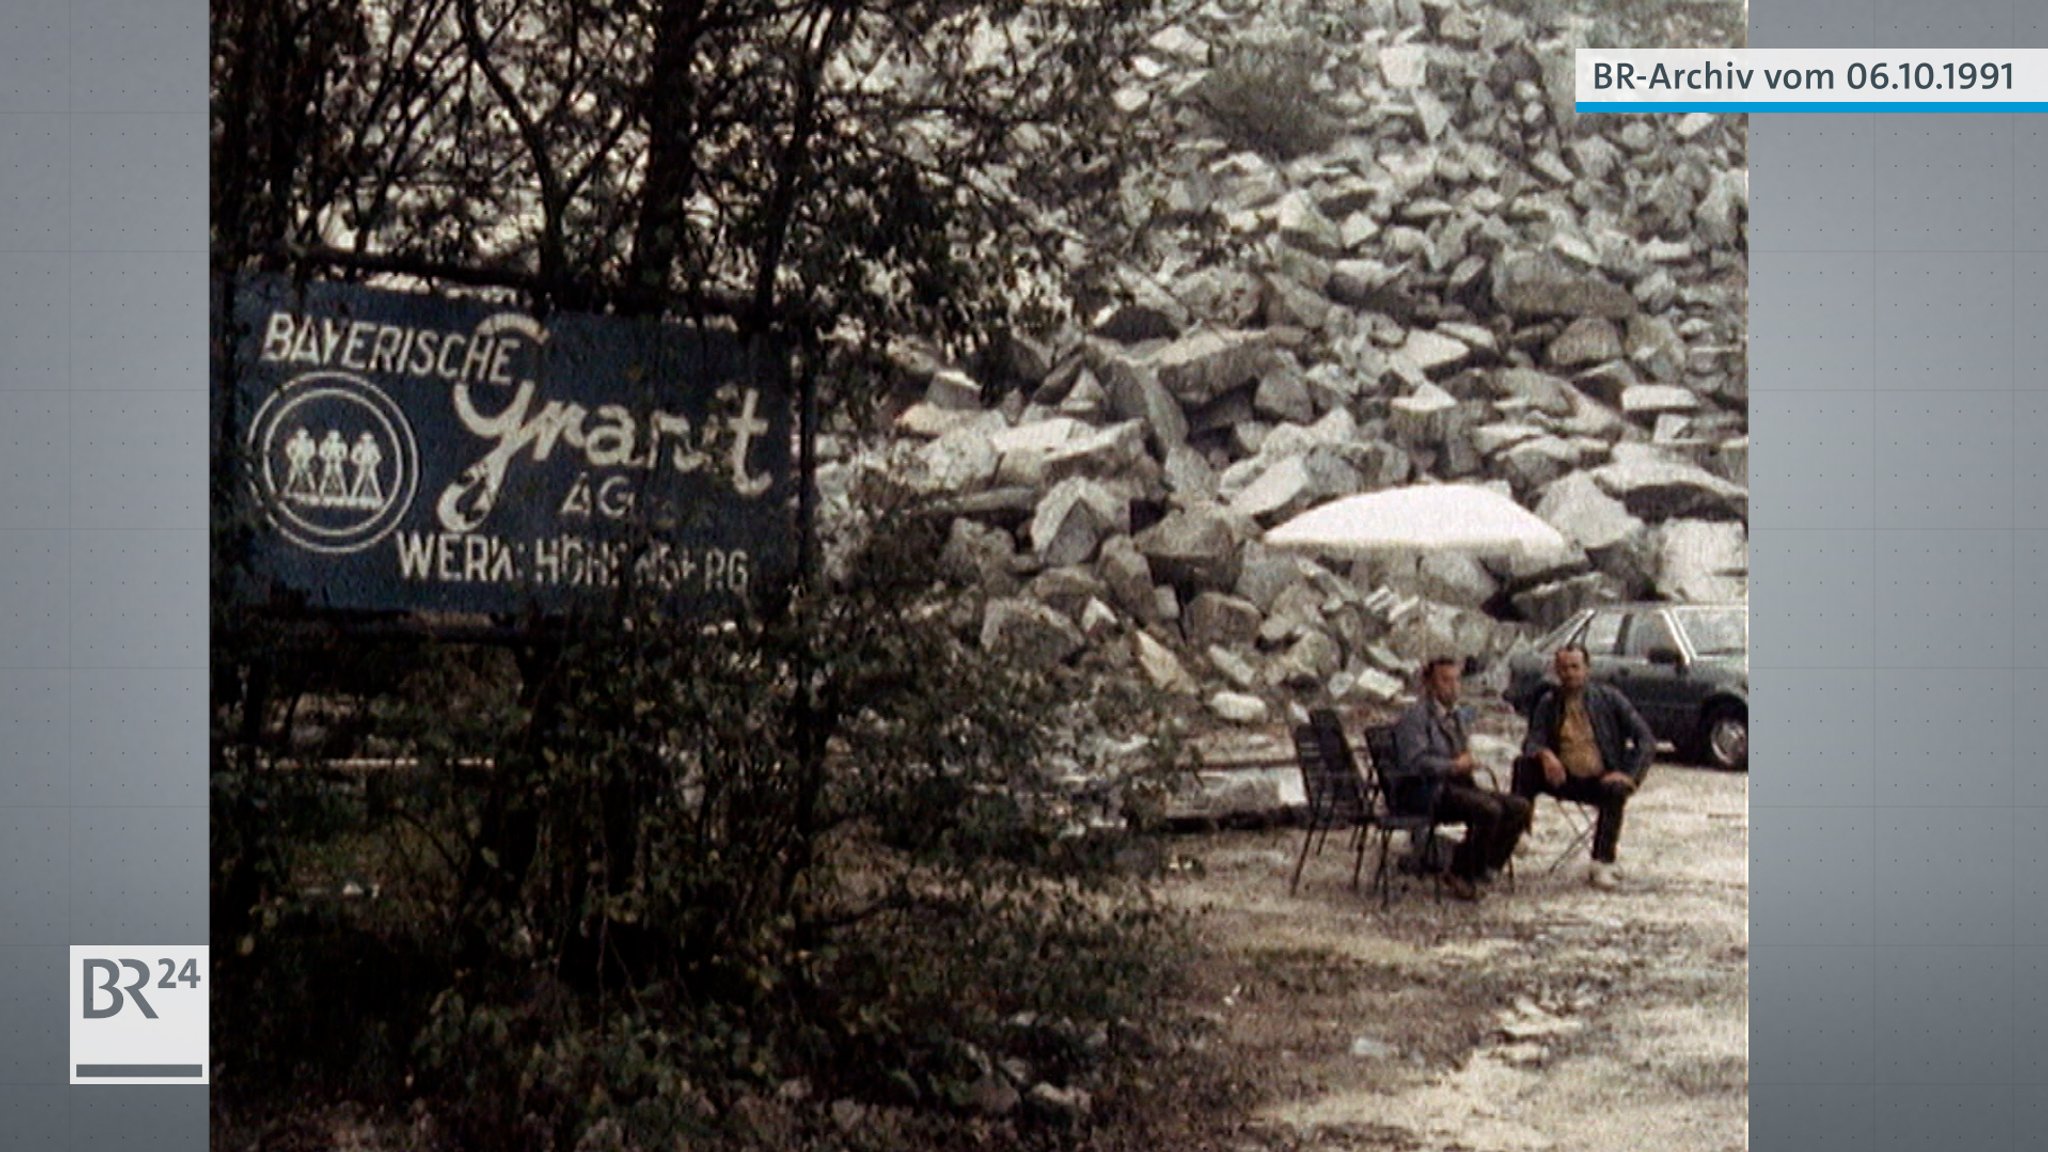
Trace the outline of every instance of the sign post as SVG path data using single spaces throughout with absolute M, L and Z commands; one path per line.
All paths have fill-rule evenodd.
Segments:
M 234 292 L 233 449 L 260 516 L 247 561 L 259 584 L 303 599 L 308 609 L 564 615 L 631 582 L 678 611 L 701 616 L 731 610 L 758 587 L 787 580 L 794 567 L 787 359 L 721 328 L 561 313 L 543 320 L 510 308 L 347 286 L 252 275 Z

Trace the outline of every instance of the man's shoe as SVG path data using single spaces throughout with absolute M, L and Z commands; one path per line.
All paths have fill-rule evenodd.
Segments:
M 1455 899 L 1467 902 L 1477 901 L 1480 897 L 1479 890 L 1471 880 L 1453 873 L 1444 873 L 1443 883 Z
M 1592 887 L 1605 891 L 1614 891 L 1620 887 L 1620 880 L 1612 865 L 1596 862 L 1592 865 L 1589 878 Z

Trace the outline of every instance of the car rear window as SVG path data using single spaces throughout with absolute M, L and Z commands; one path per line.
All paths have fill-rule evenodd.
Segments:
M 1674 614 L 1686 632 L 1695 652 L 1701 655 L 1745 655 L 1748 649 L 1747 613 L 1741 608 L 1693 608 L 1673 609 Z
M 1662 616 L 1657 613 L 1638 613 L 1633 618 L 1626 637 L 1624 655 L 1635 658 L 1646 658 L 1650 651 L 1657 648 L 1676 648 L 1677 644 Z
M 1590 656 L 1612 655 L 1616 650 L 1624 615 L 1618 612 L 1601 612 L 1594 615 L 1586 631 L 1582 642 Z

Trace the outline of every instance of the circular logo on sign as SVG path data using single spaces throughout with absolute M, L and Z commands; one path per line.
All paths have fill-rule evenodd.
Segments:
M 384 392 L 362 378 L 340 372 L 318 372 L 296 378 L 271 395 L 258 410 L 251 431 L 251 445 L 257 457 L 257 480 L 280 533 L 300 547 L 321 553 L 346 554 L 369 548 L 390 533 L 409 509 L 418 485 L 418 452 L 414 435 L 401 410 Z

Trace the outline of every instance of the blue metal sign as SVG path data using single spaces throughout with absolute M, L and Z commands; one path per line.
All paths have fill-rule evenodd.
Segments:
M 631 583 L 698 613 L 728 608 L 764 583 L 784 580 L 793 566 L 791 427 L 784 358 L 717 328 L 579 314 L 547 317 L 465 301 L 255 275 L 236 282 L 232 431 L 242 478 L 261 515 L 248 560 L 256 577 L 318 609 L 561 613 Z

